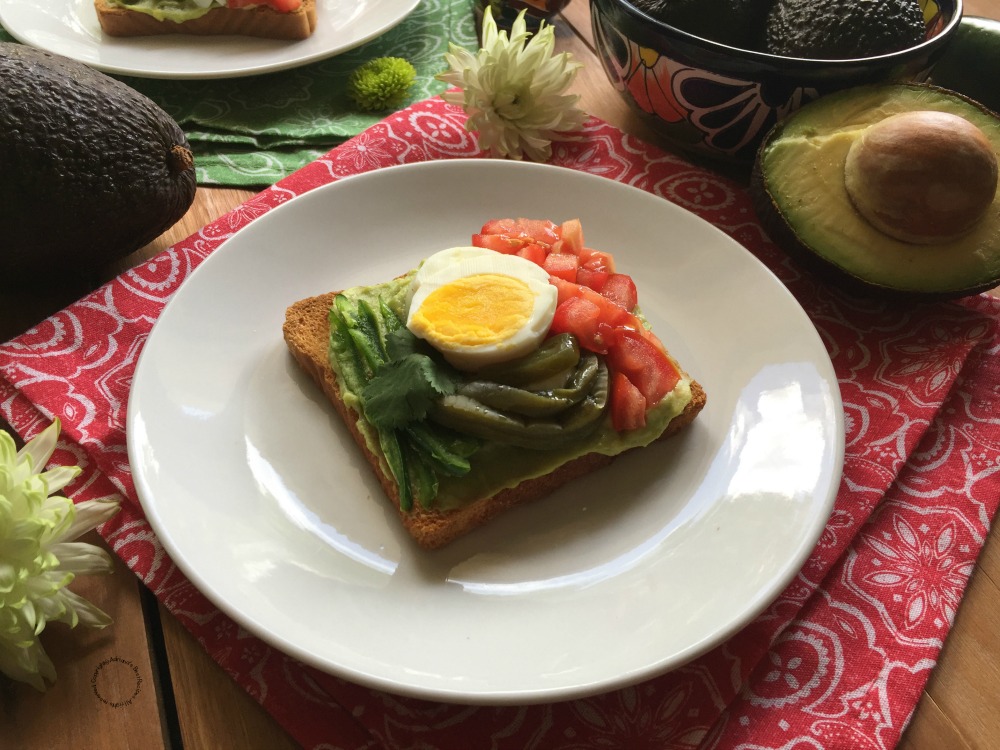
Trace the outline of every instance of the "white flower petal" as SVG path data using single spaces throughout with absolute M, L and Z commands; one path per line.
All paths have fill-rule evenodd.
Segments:
M 41 476 L 45 482 L 49 493 L 57 492 L 65 487 L 69 484 L 81 473 L 82 469 L 76 466 L 70 467 L 61 466 L 63 467 L 56 467 L 48 471 L 44 472 Z
M 0 641 L 0 670 L 10 678 L 27 683 L 40 692 L 44 692 L 46 688 L 44 680 L 54 681 L 56 676 L 54 667 L 51 661 L 40 645 L 35 641 L 29 646 L 18 648 L 13 648 Z
M 110 624 L 113 620 L 108 615 L 89 601 L 69 590 L 63 590 L 62 595 L 79 619 L 79 623 L 87 627 L 98 628 L 102 628 Z
M 436 78 L 463 90 L 443 94 L 444 101 L 463 107 L 467 116 L 466 129 L 478 132 L 480 147 L 487 153 L 519 160 L 525 156 L 537 161 L 547 161 L 551 156 L 551 141 L 565 133 L 581 129 L 586 117 L 585 113 L 577 108 L 579 96 L 565 94 L 581 66 L 567 51 L 553 57 L 555 45 L 554 29 L 543 21 L 535 35 L 528 33 L 524 10 L 519 14 L 509 33 L 498 30 L 488 5 L 483 17 L 482 46 L 474 56 L 452 45 L 444 58 L 450 69 Z
M 52 423 L 25 445 L 17 454 L 16 461 L 19 465 L 23 462 L 28 470 L 34 473 L 42 471 L 54 452 L 61 425 L 59 420 L 55 419 Z
M 71 482 L 80 472 L 79 467 L 56 467 L 44 470 L 57 445 L 60 422 L 55 421 L 15 454 L 13 438 L 0 429 L 0 600 L 0 672 L 44 691 L 46 680 L 54 681 L 56 673 L 38 638 L 48 622 L 56 621 L 75 626 L 103 627 L 112 622 L 106 613 L 65 587 L 80 573 L 104 573 L 112 570 L 112 558 L 103 548 L 71 540 L 109 519 L 119 508 L 118 501 L 110 498 L 84 502 L 77 506 L 68 498 L 53 494 Z
M 17 458 L 17 452 L 16 445 L 12 437 L 4 431 L 0 431 L 0 468 L 5 467 L 13 467 Z
M 80 542 L 68 542 L 54 545 L 52 551 L 58 559 L 60 564 L 60 569 L 76 574 L 85 574 L 106 573 L 113 570 L 113 563 L 109 554 L 103 549 L 92 544 Z
M 82 502 L 75 505 L 75 519 L 65 534 L 63 538 L 67 540 L 72 540 L 104 523 L 116 514 L 120 509 L 120 503 L 116 498 L 106 497 Z

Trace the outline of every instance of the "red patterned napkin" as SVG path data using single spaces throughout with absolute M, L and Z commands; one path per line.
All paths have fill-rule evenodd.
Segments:
M 731 640 L 681 669 L 635 686 L 585 699 L 525 707 L 474 707 L 433 703 L 373 691 L 308 668 L 251 636 L 207 601 L 166 557 L 135 499 L 125 448 L 125 409 L 133 369 L 142 344 L 166 301 L 198 263 L 233 233 L 275 206 L 338 178 L 391 164 L 481 155 L 459 112 L 436 98 L 418 103 L 374 126 L 159 256 L 137 267 L 0 348 L 0 409 L 11 425 L 27 439 L 56 416 L 64 422 L 60 461 L 86 467 L 73 495 L 78 501 L 119 491 L 132 502 L 101 530 L 110 545 L 220 664 L 306 748 L 493 748 L 497 750 L 615 748 L 885 748 L 896 744 L 942 646 L 1000 498 L 1000 411 L 1000 302 L 984 295 L 953 303 L 904 307 L 854 298 L 827 288 L 786 260 L 765 238 L 742 187 L 591 118 L 579 141 L 558 145 L 552 163 L 638 186 L 685 207 L 729 233 L 766 263 L 801 301 L 828 347 L 842 390 L 847 430 L 845 470 L 835 508 L 820 542 L 796 579 L 761 616 Z

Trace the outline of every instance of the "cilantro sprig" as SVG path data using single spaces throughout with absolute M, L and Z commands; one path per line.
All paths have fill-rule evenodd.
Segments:
M 411 422 L 423 420 L 437 397 L 454 393 L 456 389 L 454 381 L 447 377 L 428 355 L 414 353 L 397 360 L 388 361 L 377 370 L 374 376 L 363 388 L 361 394 L 366 418 L 378 429 L 393 429 L 407 426 Z

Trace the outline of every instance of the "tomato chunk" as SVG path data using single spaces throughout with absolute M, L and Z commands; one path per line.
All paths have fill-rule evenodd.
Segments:
M 563 252 L 571 252 L 578 255 L 583 250 L 584 246 L 582 225 L 579 219 L 572 219 L 563 222 L 560 226 L 560 234 L 565 247 L 561 248 Z
M 676 367 L 663 351 L 641 332 L 624 328 L 617 328 L 613 333 L 608 347 L 607 358 L 609 366 L 614 372 L 624 374 L 638 389 L 649 405 L 655 405 L 677 385 L 680 379 L 680 374 Z
M 592 289 L 598 292 L 602 291 L 604 285 L 611 276 L 609 272 L 601 270 L 593 270 L 582 266 L 578 269 L 576 282 L 579 284 Z
M 615 270 L 614 260 L 612 254 L 588 248 L 584 248 L 579 253 L 582 266 L 592 270 L 599 270 L 613 273 Z
M 637 290 L 634 281 L 629 275 L 620 273 L 611 273 L 598 291 L 604 296 L 629 311 L 633 310 L 637 304 Z
M 550 246 L 560 239 L 559 226 L 548 220 L 540 220 L 520 218 L 514 219 L 496 219 L 486 222 L 481 229 L 481 234 L 497 234 L 513 238 L 529 239 L 544 245 Z
M 599 310 L 601 322 L 610 327 L 617 327 L 621 326 L 638 329 L 643 326 L 637 317 L 594 290 L 588 287 L 561 279 L 550 275 L 550 282 L 557 287 L 559 303 L 571 297 L 581 297 L 589 302 Z
M 571 253 L 560 253 L 552 252 L 545 257 L 541 267 L 551 275 L 569 282 L 577 283 L 577 273 L 579 266 L 579 257 Z
M 542 266 L 547 256 L 547 252 L 543 246 L 533 242 L 527 244 L 515 253 L 517 255 L 531 261 L 537 265 Z
M 607 340 L 613 329 L 601 321 L 601 309 L 592 302 L 579 296 L 572 296 L 557 304 L 550 328 L 551 334 L 569 333 L 573 334 L 581 347 L 594 353 L 607 354 Z
M 640 391 L 624 373 L 618 372 L 612 376 L 610 395 L 610 404 L 612 423 L 613 428 L 619 432 L 641 428 L 646 424 L 646 411 L 647 401 Z
M 514 254 L 523 249 L 531 243 L 527 240 L 519 238 L 513 238 L 501 235 L 487 234 L 474 234 L 472 237 L 472 245 L 476 247 L 493 250 L 503 254 Z

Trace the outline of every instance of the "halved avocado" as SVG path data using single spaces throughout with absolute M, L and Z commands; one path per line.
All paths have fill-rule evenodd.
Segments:
M 859 87 L 824 96 L 805 106 L 774 127 L 765 138 L 757 154 L 750 186 L 755 208 L 769 236 L 788 253 L 828 279 L 853 289 L 898 297 L 931 299 L 956 298 L 984 291 L 1000 284 L 1000 195 L 996 190 L 996 160 L 1000 150 L 1000 118 L 985 107 L 956 93 L 928 85 L 907 83 Z M 992 192 L 979 196 L 981 207 L 971 226 L 962 226 L 950 237 L 901 240 L 874 225 L 858 207 L 858 196 L 845 183 L 845 168 L 853 145 L 871 136 L 874 127 L 892 116 L 925 112 L 952 114 L 975 126 L 985 139 L 980 151 L 993 160 Z M 910 214 L 914 226 L 929 213 L 948 211 L 955 198 L 972 184 L 969 174 L 942 175 L 966 150 L 962 143 L 949 155 L 951 144 L 916 136 L 893 141 L 903 156 L 886 169 L 894 170 L 877 176 L 888 201 L 893 190 L 912 190 L 926 180 L 918 198 L 926 204 Z M 980 172 L 988 176 L 987 164 Z

